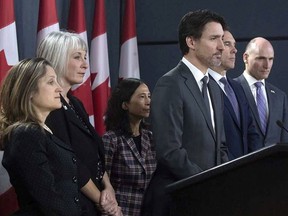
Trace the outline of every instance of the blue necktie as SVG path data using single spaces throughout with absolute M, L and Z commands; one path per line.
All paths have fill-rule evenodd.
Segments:
M 266 101 L 262 90 L 261 87 L 264 84 L 261 82 L 257 82 L 253 85 L 255 85 L 257 89 L 256 92 L 256 99 L 258 112 L 262 128 L 262 132 L 265 134 L 266 133 L 267 117 L 267 112 Z
M 239 124 L 240 122 L 240 118 L 239 107 L 237 99 L 235 94 L 232 88 L 225 77 L 222 77 L 220 80 L 220 82 L 224 84 L 224 89 L 227 96 L 233 108 L 233 109 L 238 121 Z
M 202 85 L 202 94 L 204 101 L 205 104 L 208 112 L 211 117 L 210 111 L 210 107 L 209 100 L 207 92 L 207 85 L 208 77 L 206 76 L 204 76 L 201 80 L 203 84 Z

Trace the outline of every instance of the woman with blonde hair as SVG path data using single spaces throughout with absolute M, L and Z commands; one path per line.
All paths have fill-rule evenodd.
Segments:
M 55 137 L 45 123 L 46 118 L 51 111 L 61 107 L 60 94 L 63 90 L 58 83 L 56 74 L 50 63 L 46 60 L 42 58 L 35 58 L 22 60 L 10 70 L 2 83 L 0 94 L 0 130 L 1 146 L 4 150 L 3 165 L 7 170 L 9 174 L 11 183 L 14 187 L 18 197 L 19 209 L 17 215 L 47 215 L 77 216 L 81 214 L 79 205 L 75 202 L 79 197 L 80 192 L 77 184 L 73 183 L 72 179 L 77 175 L 77 167 L 72 159 L 76 157 L 74 152 L 71 147 Z
M 51 129 L 56 136 L 66 143 L 71 145 L 74 150 L 77 157 L 78 171 L 78 177 L 77 181 L 80 187 L 89 183 L 90 186 L 81 197 L 80 202 L 83 214 L 88 216 L 92 216 L 104 214 L 109 215 L 121 215 L 121 210 L 118 206 L 115 196 L 115 192 L 111 184 L 105 169 L 104 149 L 101 139 L 89 121 L 89 117 L 82 103 L 79 99 L 72 95 L 70 91 L 73 86 L 81 84 L 83 82 L 88 65 L 86 60 L 87 56 L 87 47 L 85 42 L 79 35 L 72 33 L 60 31 L 48 34 L 39 45 L 37 52 L 37 56 L 46 58 L 54 67 L 58 77 L 58 81 L 63 89 L 61 93 L 61 99 L 62 105 L 61 109 L 51 112 L 46 121 L 46 123 Z

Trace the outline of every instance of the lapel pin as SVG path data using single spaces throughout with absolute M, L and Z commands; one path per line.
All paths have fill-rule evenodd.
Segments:
M 68 109 L 66 105 L 63 105 L 63 107 L 65 110 L 69 110 Z
M 275 91 L 273 90 L 271 90 L 271 93 L 275 93 Z

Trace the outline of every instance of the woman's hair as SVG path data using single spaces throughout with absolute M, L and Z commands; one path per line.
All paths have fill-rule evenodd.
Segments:
M 132 96 L 138 87 L 142 84 L 144 84 L 144 82 L 139 79 L 133 78 L 128 78 L 120 81 L 115 89 L 114 89 L 108 102 L 107 108 L 105 116 L 105 120 L 106 130 L 111 130 L 117 133 L 117 134 L 132 135 L 131 127 L 130 127 L 128 111 L 123 109 L 122 107 L 122 103 L 125 102 L 129 102 Z M 148 126 L 147 125 L 143 120 L 140 125 L 140 128 L 145 128 Z
M 25 59 L 21 61 L 10 69 L 2 83 L 0 91 L 0 147 L 6 137 L 16 127 L 21 124 L 29 125 L 34 124 L 39 124 L 39 120 L 34 108 L 31 102 L 31 97 L 34 93 L 38 92 L 38 83 L 39 79 L 46 75 L 47 70 L 47 66 L 52 66 L 48 61 L 42 58 L 34 58 L 30 59 Z
M 47 59 L 52 65 L 55 70 L 58 79 L 58 83 L 62 86 L 63 84 L 61 81 L 64 75 L 66 74 L 67 70 L 69 57 L 73 50 L 83 50 L 87 52 L 87 46 L 85 41 L 77 34 L 69 32 L 60 31 L 56 31 L 49 34 L 42 40 L 37 49 L 37 57 L 41 57 Z

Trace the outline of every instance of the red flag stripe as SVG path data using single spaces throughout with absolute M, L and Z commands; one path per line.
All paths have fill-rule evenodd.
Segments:
M 105 131 L 104 120 L 104 115 L 106 111 L 108 98 L 110 94 L 110 92 L 109 83 L 110 83 L 109 76 L 103 83 L 98 86 L 93 90 L 94 106 L 95 127 L 96 131 L 100 134 L 98 135 L 103 135 Z
M 69 17 L 68 24 L 68 30 L 72 30 L 76 32 L 76 33 L 80 33 L 86 31 L 86 24 L 84 11 L 84 4 L 82 0 L 71 0 L 70 3 Z
M 123 20 L 121 40 L 121 44 L 122 44 L 126 41 L 134 37 L 136 37 L 136 24 L 135 5 L 135 1 L 133 0 L 126 0 L 125 9 Z
M 106 28 L 105 0 L 95 0 L 94 20 L 93 33 L 93 38 L 91 42 L 91 76 L 93 80 L 92 85 L 92 91 L 95 122 L 95 128 L 99 135 L 103 135 L 105 131 L 104 120 L 104 115 L 106 110 L 108 98 L 109 98 L 111 87 L 110 89 L 109 67 L 108 50 Z
M 59 25 L 57 16 L 57 12 L 55 0 L 40 0 L 39 8 L 38 25 L 37 41 L 37 45 L 50 33 L 54 31 L 59 31 Z
M 105 6 L 105 2 L 102 0 L 96 0 L 95 4 L 94 19 L 94 25 L 93 32 L 92 36 L 93 38 L 105 33 L 106 33 L 106 19 Z
M 18 205 L 17 196 L 13 187 L 9 187 L 11 188 L 6 191 L 6 192 L 0 195 L 0 210 L 1 216 L 6 216 L 10 215 L 15 212 L 18 208 Z
M 91 98 L 92 98 L 91 93 L 91 83 L 90 76 L 88 80 L 87 78 L 86 81 L 82 83 L 79 87 L 72 91 L 72 94 L 81 100 L 84 105 L 86 110 L 89 115 L 93 115 L 93 106 Z
M 14 16 L 14 0 L 0 0 L 0 80 L 1 82 L 7 72 L 10 68 L 12 66 L 18 62 L 18 50 L 16 30 L 16 26 Z M 9 177 L 7 172 L 2 165 L 3 151 L 0 151 L 0 182 L 1 180 L 0 187 L 0 212 L 1 216 L 6 216 L 10 215 L 18 209 L 18 203 L 16 195 L 14 189 L 11 185 L 9 181 Z
M 7 26 L 15 21 L 14 12 L 14 1 L 12 0 L 0 0 L 0 17 L 1 15 L 0 24 L 0 29 L 5 27 L 6 26 Z
M 132 77 L 136 78 L 140 78 L 139 65 L 138 52 L 136 32 L 136 24 L 135 5 L 135 1 L 133 0 L 126 0 L 125 11 L 123 19 L 123 23 L 121 31 L 122 31 L 121 46 L 120 58 L 119 71 L 119 79 L 127 78 Z
M 68 30 L 77 33 L 88 45 L 87 40 L 87 34 L 86 29 L 84 1 L 82 0 L 71 0 L 70 3 L 69 15 L 68 22 Z M 89 115 L 91 124 L 94 125 L 93 105 L 92 98 L 91 83 L 91 79 L 89 61 L 89 56 L 87 55 L 87 58 L 88 67 L 86 71 L 83 79 L 83 83 L 76 85 L 72 86 L 71 91 L 72 89 L 72 94 L 82 101 L 83 104 L 86 110 Z M 89 53 L 88 46 L 87 44 L 87 54 L 88 54 Z
M 39 6 L 39 10 L 38 27 L 38 31 L 54 24 L 58 23 L 57 13 L 55 0 L 40 0 Z

